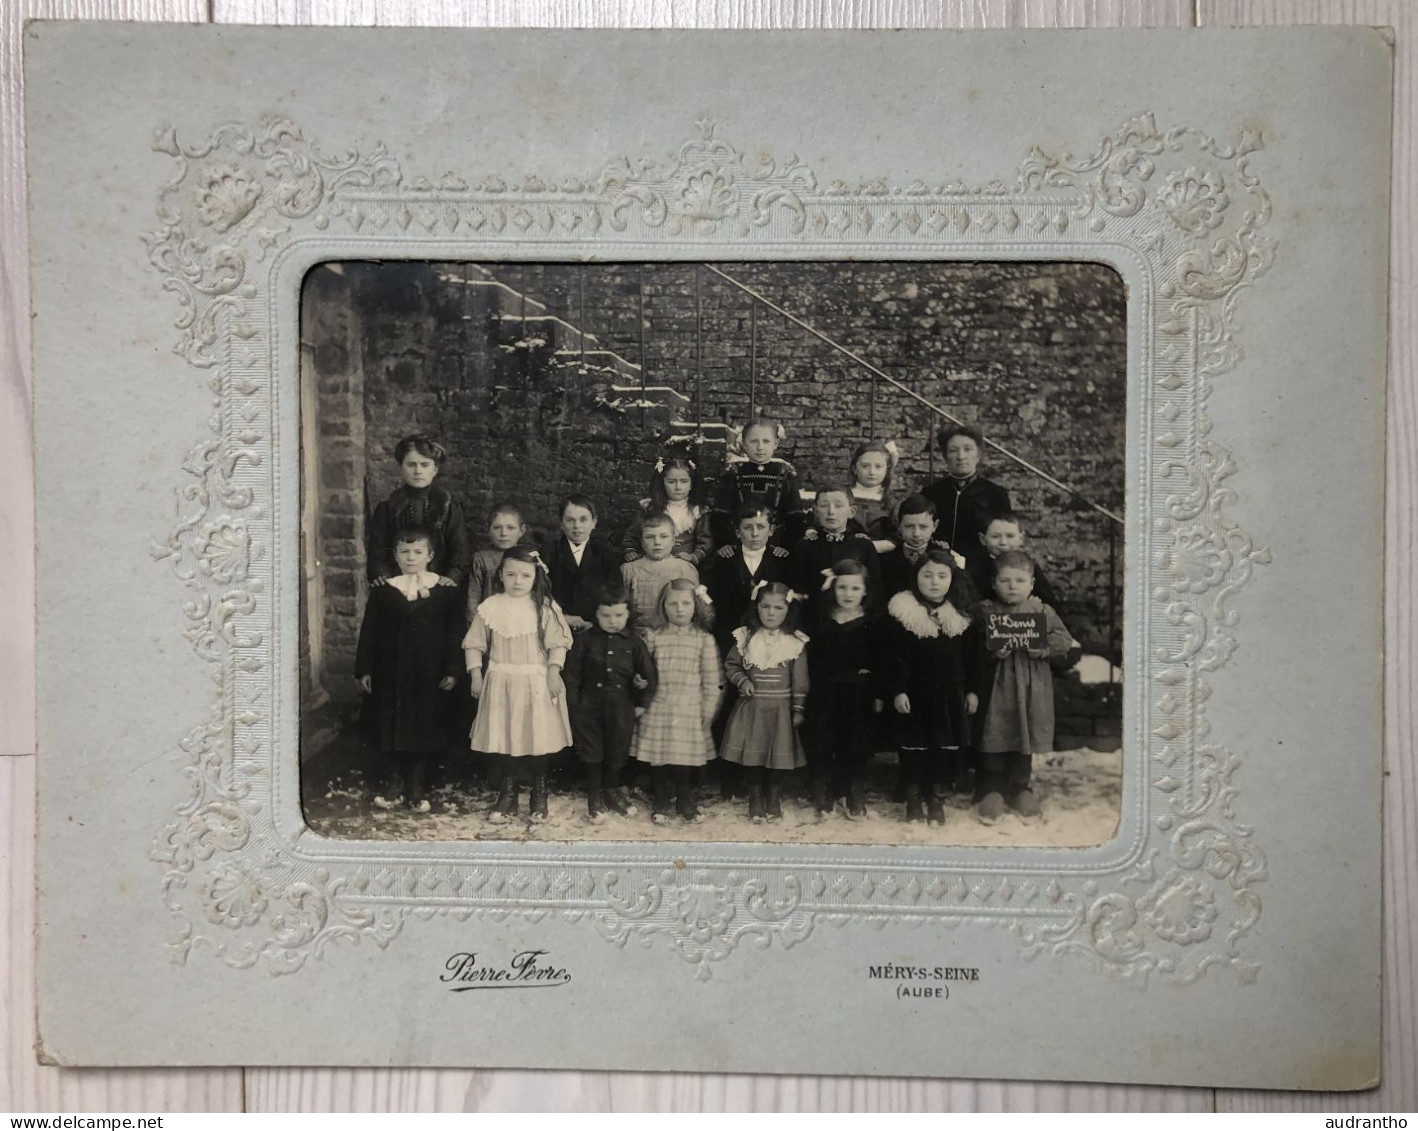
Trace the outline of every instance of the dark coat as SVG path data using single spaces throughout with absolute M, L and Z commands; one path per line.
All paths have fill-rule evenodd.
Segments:
M 977 475 L 962 486 L 947 476 L 924 487 L 920 492 L 936 506 L 939 523 L 936 534 L 966 559 L 967 567 L 973 576 L 977 575 L 981 561 L 988 561 L 988 552 L 979 539 L 992 517 L 1011 508 L 1007 489 Z
M 968 672 L 967 658 L 972 654 L 974 628 L 958 624 L 955 636 L 936 626 L 934 634 L 924 633 L 920 618 L 931 614 L 919 599 L 903 591 L 888 604 L 886 687 L 887 710 L 892 714 L 898 745 L 907 749 L 957 747 L 970 745 L 970 735 L 965 699 Z M 897 713 L 893 700 L 902 693 L 909 697 L 910 714 Z
M 584 762 L 623 765 L 628 758 L 635 720 L 634 709 L 650 705 L 658 689 L 657 666 L 643 638 L 632 630 L 611 634 L 595 626 L 577 636 L 568 656 L 563 673 L 578 758 Z M 639 675 L 648 685 L 637 689 L 633 681 Z
M 757 573 L 751 575 L 743 558 L 741 544 L 735 543 L 723 547 L 703 566 L 702 577 L 713 603 L 713 634 L 721 656 L 726 656 L 733 645 L 732 633 L 741 623 L 751 604 L 750 595 L 753 586 L 760 581 L 788 583 L 789 552 L 783 548 L 771 545 L 766 547 Z
M 565 614 L 594 623 L 598 592 L 606 585 L 620 585 L 620 558 L 606 542 L 593 534 L 587 542 L 579 568 L 569 542 L 564 535 L 559 535 L 545 555 L 553 596 Z
M 867 602 L 869 608 L 880 608 L 883 591 L 883 582 L 879 556 L 869 535 L 862 531 L 848 531 L 838 536 L 829 535 L 814 526 L 793 546 L 789 563 L 789 577 L 792 588 L 808 598 L 810 608 L 816 615 L 823 608 L 826 595 L 822 588 L 825 578 L 822 572 L 842 559 L 860 561 L 868 570 Z
M 448 742 L 456 691 L 441 691 L 437 685 L 445 677 L 459 677 L 462 671 L 463 601 L 458 589 L 435 585 L 426 597 L 410 602 L 399 590 L 386 586 L 371 590 L 359 634 L 356 659 L 356 677 L 370 676 L 373 684 L 362 715 L 372 739 L 385 753 L 427 753 L 444 750 Z
M 367 576 L 370 581 L 398 576 L 400 570 L 394 558 L 395 538 L 399 530 L 412 526 L 425 528 L 433 534 L 432 557 L 429 570 L 445 576 L 461 586 L 468 577 L 471 560 L 471 544 L 461 507 L 446 490 L 435 484 L 421 490 L 401 485 L 375 508 L 366 529 L 366 554 Z
M 895 549 L 879 556 L 886 601 L 898 593 L 912 588 L 916 559 L 909 557 L 905 545 L 899 542 Z M 977 589 L 972 587 L 971 600 L 955 599 L 961 595 L 950 593 L 952 602 L 963 608 L 972 603 Z M 929 545 L 928 549 L 950 550 L 950 546 L 943 541 L 933 540 Z
M 884 698 L 886 671 L 889 665 L 885 622 L 878 616 L 865 615 L 847 623 L 834 622 L 828 614 L 815 621 L 807 647 L 810 681 L 802 736 L 810 762 L 819 762 L 834 751 L 859 761 L 870 753 L 873 725 L 873 700 Z

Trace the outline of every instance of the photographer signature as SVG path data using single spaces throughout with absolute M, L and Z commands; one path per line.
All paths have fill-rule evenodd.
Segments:
M 445 964 L 445 972 L 439 978 L 454 992 L 482 989 L 523 988 L 540 988 L 566 985 L 572 980 L 569 970 L 544 961 L 548 952 L 544 950 L 526 950 L 516 954 L 505 964 L 483 963 L 475 951 L 454 953 Z

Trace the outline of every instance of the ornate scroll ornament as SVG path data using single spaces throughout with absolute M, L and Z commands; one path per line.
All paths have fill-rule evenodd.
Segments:
M 252 267 L 305 221 L 319 231 L 347 211 L 346 196 L 353 187 L 387 188 L 399 183 L 397 166 L 381 145 L 367 158 L 357 154 L 326 156 L 285 119 L 269 118 L 257 130 L 235 125 L 222 126 L 202 145 L 182 145 L 171 128 L 158 131 L 152 147 L 179 160 L 180 172 L 164 191 L 158 213 L 160 227 L 146 238 L 151 261 L 182 305 L 180 352 L 198 367 L 209 368 L 217 364 L 217 315 L 257 296 L 256 287 L 247 279 Z
M 816 190 L 816 177 L 793 157 L 780 166 L 769 153 L 761 152 L 752 166 L 746 156 L 715 136 L 715 123 L 706 119 L 697 123 L 701 136 L 684 144 L 671 164 L 662 168 L 649 161 L 633 163 L 627 158 L 607 168 L 598 182 L 601 195 L 610 201 L 605 215 L 613 230 L 626 231 L 628 215 L 635 209 L 647 227 L 666 227 L 670 235 L 712 235 L 726 230 L 741 238 L 768 226 L 778 212 L 792 232 L 801 234 L 807 222 L 803 196 Z
M 668 943 L 703 979 L 742 944 L 796 946 L 819 925 L 992 922 L 1014 931 L 1025 956 L 1079 954 L 1119 978 L 1192 981 L 1219 964 L 1246 981 L 1258 973 L 1242 945 L 1260 915 L 1265 859 L 1236 815 L 1238 757 L 1210 735 L 1207 681 L 1237 648 L 1236 594 L 1269 555 L 1230 519 L 1232 460 L 1211 438 L 1206 408 L 1212 381 L 1239 363 L 1237 300 L 1271 266 L 1270 201 L 1250 165 L 1261 139 L 1246 131 L 1230 146 L 1188 127 L 1159 132 L 1150 114 L 1127 123 L 1083 159 L 1033 148 L 1013 177 L 980 186 L 821 182 L 797 160 L 744 155 L 707 123 L 667 161 L 622 158 L 590 177 L 407 180 L 383 147 L 330 156 L 287 120 L 223 126 L 198 145 L 161 130 L 154 145 L 179 167 L 161 195 L 149 256 L 179 303 L 177 352 L 210 374 L 215 406 L 208 430 L 184 459 L 179 521 L 153 555 L 169 562 L 186 592 L 187 638 L 214 678 L 211 713 L 184 738 L 186 793 L 153 847 L 174 924 L 173 961 L 205 946 L 229 965 L 292 972 L 336 942 L 388 946 L 412 914 L 585 920 L 614 945 Z M 1087 869 L 1002 864 L 992 871 L 938 863 L 943 852 L 877 864 L 863 854 L 810 866 L 763 854 L 746 862 L 727 846 L 683 847 L 687 866 L 664 869 L 606 849 L 510 864 L 475 845 L 441 846 L 437 862 L 412 844 L 385 861 L 349 848 L 292 846 L 273 820 L 273 782 L 293 779 L 291 753 L 273 748 L 272 546 L 288 533 L 274 529 L 272 388 L 280 380 L 269 332 L 275 253 L 298 240 L 316 243 L 338 228 L 346 256 L 357 238 L 396 240 L 404 233 L 485 247 L 524 236 L 606 247 L 711 238 L 738 248 L 769 238 L 852 254 L 854 247 L 929 246 L 946 259 L 1017 247 L 1021 258 L 1080 257 L 1092 244 L 1130 249 L 1145 272 L 1148 341 L 1140 368 L 1152 387 L 1138 402 L 1149 472 L 1129 498 L 1150 516 L 1139 532 L 1149 653 L 1132 656 L 1138 730 L 1129 739 L 1139 773 L 1144 832 L 1118 862 Z

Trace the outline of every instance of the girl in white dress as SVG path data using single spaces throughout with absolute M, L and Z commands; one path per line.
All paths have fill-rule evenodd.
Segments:
M 546 568 L 536 550 L 519 546 L 506 551 L 498 572 L 494 595 L 482 601 L 462 643 L 473 696 L 481 700 L 470 738 L 473 751 L 502 756 L 504 767 L 502 792 L 490 819 L 498 824 L 517 814 L 520 784 L 531 782 L 531 820 L 546 820 L 548 758 L 573 744 L 561 670 L 573 638 L 565 617 L 552 597 Z

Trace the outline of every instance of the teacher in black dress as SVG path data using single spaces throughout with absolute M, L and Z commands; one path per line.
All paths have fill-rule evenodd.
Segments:
M 936 440 L 945 459 L 947 475 L 925 487 L 921 493 L 935 504 L 939 524 L 936 537 L 947 541 L 951 549 L 965 558 L 971 574 L 978 577 L 989 555 L 980 538 L 994 515 L 1011 509 L 1008 493 L 1004 488 L 977 474 L 984 439 L 980 430 L 968 425 L 956 424 L 940 429 Z

